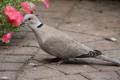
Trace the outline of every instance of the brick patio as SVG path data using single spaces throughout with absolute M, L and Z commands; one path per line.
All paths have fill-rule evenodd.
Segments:
M 0 46 L 0 80 L 2 80 L 2 78 L 7 78 L 10 80 L 120 80 L 120 67 L 116 66 L 114 66 L 110 63 L 100 60 L 92 59 L 79 59 L 76 61 L 72 60 L 68 63 L 57 66 L 57 65 L 45 62 L 45 60 L 43 59 L 54 57 L 52 56 L 47 54 L 43 51 L 40 49 L 33 32 L 27 27 L 23 27 L 25 28 L 21 28 L 22 32 L 17 33 L 12 41 L 12 43 L 6 46 Z M 79 41 L 85 44 L 90 47 L 101 50 L 107 56 L 115 58 L 120 59 L 120 1 L 113 1 L 91 0 L 93 1 L 85 0 L 51 0 L 50 2 L 50 6 L 49 10 L 45 10 L 38 2 L 37 4 L 40 12 L 40 16 L 44 23 L 56 28 L 66 33 L 71 36 L 78 41 Z M 110 41 L 103 39 L 106 38 L 111 38 L 109 37 L 114 37 L 118 40 L 115 42 Z

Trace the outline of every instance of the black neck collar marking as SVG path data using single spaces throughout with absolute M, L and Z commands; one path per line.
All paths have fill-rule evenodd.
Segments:
M 41 23 L 41 24 L 36 27 L 39 28 L 43 26 L 43 23 Z

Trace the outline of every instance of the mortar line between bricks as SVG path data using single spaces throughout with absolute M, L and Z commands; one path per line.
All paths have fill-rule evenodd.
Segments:
M 16 63 L 20 64 L 21 63 L 25 63 L 23 62 L 18 62 L 10 61 L 6 61 L 4 62 L 0 62 L 1 63 Z
M 1 55 L 8 56 L 34 56 L 31 54 L 20 54 L 22 53 L 18 54 L 9 53 L 5 54 L 7 53 L 0 53 L 0 57 Z
M 108 50 L 103 50 L 103 52 L 108 51 L 119 50 L 120 50 L 120 49 L 110 49 Z
M 69 76 L 67 75 L 63 75 L 65 76 L 61 75 L 59 76 L 52 76 L 45 78 L 39 78 L 40 80 L 43 79 L 48 79 L 56 77 L 60 77 Z M 69 74 L 72 75 L 77 75 L 75 74 Z M 84 77 L 84 78 L 88 80 L 88 79 Z M 83 77 L 82 74 L 81 76 Z M 80 74 L 79 73 L 79 75 L 80 75 Z
M 100 37 L 104 39 L 107 37 L 105 36 L 97 35 L 89 33 L 79 31 L 79 32 L 72 31 L 60 29 L 59 30 L 63 31 L 76 33 L 81 34 L 90 35 L 91 36 Z M 116 35 L 111 35 L 114 36 Z M 115 42 L 118 43 L 120 42 Z M 108 37 L 109 37 L 109 36 L 108 35 Z M 118 40 L 119 40 L 119 39 L 118 38 Z
M 60 24 L 64 22 L 66 17 L 70 16 L 71 12 L 73 11 L 75 7 L 74 7 L 77 3 L 78 0 L 74 1 L 74 2 L 70 9 L 62 16 L 63 18 L 62 17 L 63 20 L 62 21 L 58 23 L 57 28 L 58 29 L 60 29 L 58 28 L 62 25 Z
M 64 31 L 76 33 L 89 35 L 92 36 L 100 37 L 105 38 L 105 36 L 103 36 L 92 34 L 84 32 L 78 32 L 66 30 L 60 29 L 58 30 Z
M 50 67 L 46 65 L 43 65 L 43 66 L 48 68 L 51 69 L 58 71 L 61 73 L 63 73 L 64 75 L 68 75 L 70 74 L 66 73 L 63 71 Z
M 7 54 L 1 53 L 3 54 L 0 54 L 0 57 L 2 55 L 7 56 L 34 56 L 31 54 L 13 54 L 11 53 Z
M 37 46 L 30 46 L 24 45 L 26 46 L 22 45 L 23 46 L 17 45 L 7 45 L 8 47 L 12 47 L 10 46 L 15 47 L 19 47 L 17 46 L 22 47 L 26 47 L 31 48 L 29 47 L 34 48 L 41 48 Z M 0 46 L 5 47 L 7 46 L 1 45 Z
M 92 64 L 88 63 L 90 67 L 94 68 L 96 71 L 94 72 L 110 72 L 115 71 L 116 73 L 116 70 L 105 71 L 101 69 L 99 69 L 93 66 Z M 88 73 L 90 73 L 89 71 Z
M 119 76 L 119 80 L 120 80 L 120 72 L 119 74 L 116 70 L 115 73 Z
M 79 74 L 83 77 L 87 79 L 88 80 L 93 80 L 91 79 L 87 76 L 83 74 L 80 72 Z
M 34 46 L 24 45 L 20 46 L 23 47 L 29 47 L 27 48 L 31 47 L 36 48 L 41 48 L 38 46 Z
M 79 32 L 71 31 L 60 29 L 58 30 L 62 31 L 71 32 L 79 34 L 83 34 L 91 36 L 100 37 L 104 39 L 104 36 L 102 36 L 91 34 L 83 32 Z
M 20 70 L 12 70 L 2 69 L 4 70 L 0 70 L 0 72 L 15 72 Z
M 19 70 L 16 74 L 15 80 L 17 80 L 19 76 L 19 75 L 23 70 L 24 72 L 24 68 L 29 62 L 33 57 L 32 55 L 32 57 L 25 61 L 23 65 L 19 68 Z
M 16 74 L 16 76 L 15 80 L 17 80 L 22 71 L 24 71 L 24 67 L 29 63 L 29 61 L 33 59 L 35 55 L 36 55 L 39 50 L 38 48 L 34 53 L 36 53 L 36 54 L 35 54 L 25 61 L 23 65 L 17 70 L 19 70 Z
M 98 69 L 90 64 L 91 63 L 85 62 L 86 64 L 92 68 L 94 68 L 97 72 Z M 75 59 L 73 60 L 78 60 L 76 59 Z M 82 61 L 82 60 L 81 59 L 81 61 Z

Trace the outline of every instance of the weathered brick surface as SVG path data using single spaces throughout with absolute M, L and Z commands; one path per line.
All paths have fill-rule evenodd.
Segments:
M 0 54 L 16 54 L 17 55 L 21 54 L 26 55 L 30 55 L 34 53 L 34 51 L 35 53 L 38 48 L 34 47 L 26 47 L 12 46 L 13 47 L 10 46 L 6 47 L 8 46 L 4 47 L 2 46 L 0 47 L 1 51 L 0 49 Z
M 32 80 L 39 79 L 52 77 L 57 76 L 63 76 L 63 74 L 56 70 L 48 68 L 43 66 L 41 66 L 34 68 L 30 67 L 30 69 L 28 66 L 28 68 L 24 70 L 23 74 L 21 74 L 18 80 L 22 80 L 20 79 L 25 80 Z
M 80 42 L 85 43 L 98 41 L 104 40 L 100 37 L 95 36 L 91 35 L 82 33 L 84 34 L 80 33 L 78 33 L 66 31 L 62 31 L 64 32 L 75 39 L 76 40 Z
M 120 76 L 119 76 L 114 72 L 93 72 L 91 73 L 82 73 L 85 77 L 86 75 L 88 79 L 89 78 L 91 80 L 120 80 Z
M 107 51 L 116 49 L 120 49 L 120 47 L 116 44 L 112 42 L 104 40 L 100 40 L 102 41 L 98 41 L 85 43 L 86 45 L 95 49 L 101 50 L 102 51 L 107 50 Z
M 89 80 L 80 75 L 69 75 L 67 76 L 62 76 L 56 77 L 52 77 L 45 79 L 40 79 L 43 80 L 80 80 L 78 79 L 85 80 Z
M 0 63 L 0 70 L 2 71 L 3 70 L 8 71 L 6 70 L 10 71 L 14 71 L 19 70 L 19 68 L 24 64 L 20 63 Z
M 5 77 L 9 80 L 15 80 L 16 78 L 16 76 L 17 72 L 0 72 L 0 80 L 1 80 Z
M 100 71 L 119 71 L 120 69 L 120 67 L 119 66 L 115 66 L 103 65 L 93 65 L 93 67 Z
M 120 59 L 119 55 L 120 56 L 119 51 L 120 53 L 120 50 L 118 49 L 114 49 L 112 50 L 104 51 L 104 52 L 106 55 L 107 56 L 115 58 L 119 58 Z
M 40 49 L 36 54 L 36 52 L 39 48 L 38 42 L 36 40 L 36 36 L 35 38 L 34 34 L 28 26 L 25 27 L 21 27 L 22 32 L 16 33 L 14 37 L 13 38 L 12 43 L 7 46 L 0 46 L 0 77 L 4 77 L 5 76 L 9 77 L 9 80 L 16 80 L 14 79 L 23 80 L 120 80 L 120 68 L 116 66 L 112 66 L 111 63 L 106 62 L 104 61 L 91 58 L 89 59 L 77 59 L 77 61 L 71 60 L 67 63 L 58 66 L 54 64 L 45 61 L 46 58 L 49 59 L 54 57 L 46 53 Z M 78 41 L 83 43 L 94 49 L 98 49 L 102 51 L 106 55 L 110 57 L 113 57 L 117 59 L 120 59 L 120 37 L 120 29 L 119 24 L 120 26 L 120 14 L 119 3 L 118 1 L 114 1 L 92 0 L 50 0 L 50 8 L 46 11 L 42 4 L 40 3 L 36 3 L 38 8 L 40 12 L 40 20 L 44 23 L 56 28 L 66 33 Z M 113 42 L 105 40 L 103 39 L 105 38 L 109 38 L 114 36 L 117 40 L 117 42 Z M 15 71 L 20 70 L 25 70 L 19 73 Z M 29 60 L 33 55 L 34 59 Z M 26 64 L 28 59 L 28 64 Z M 32 67 L 35 65 L 37 67 Z M 18 75 L 16 76 L 17 73 Z
M 10 63 L 8 62 L 13 63 L 13 62 L 16 63 L 23 63 L 31 57 L 32 56 L 26 55 L 27 56 L 23 55 L 2 55 L 4 56 L 0 56 L 0 62 L 5 63 L 5 62 Z
M 88 65 L 86 65 L 78 63 L 79 64 L 64 64 L 59 66 L 55 65 L 52 65 L 48 64 L 47 66 L 54 69 L 61 71 L 67 74 L 75 74 L 83 72 L 92 72 L 96 71 L 96 70 Z

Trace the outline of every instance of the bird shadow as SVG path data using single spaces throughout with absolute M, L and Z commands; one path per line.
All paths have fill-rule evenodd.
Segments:
M 74 58 L 76 59 L 70 59 L 66 61 L 62 61 L 64 62 L 61 64 L 65 65 L 63 64 L 68 64 L 81 65 L 97 65 L 110 66 L 118 66 L 109 62 L 104 61 L 95 59 L 84 59 L 86 58 L 82 59 L 78 59 Z M 41 61 L 41 62 L 45 64 L 57 63 L 62 59 L 56 58 L 46 58 Z

